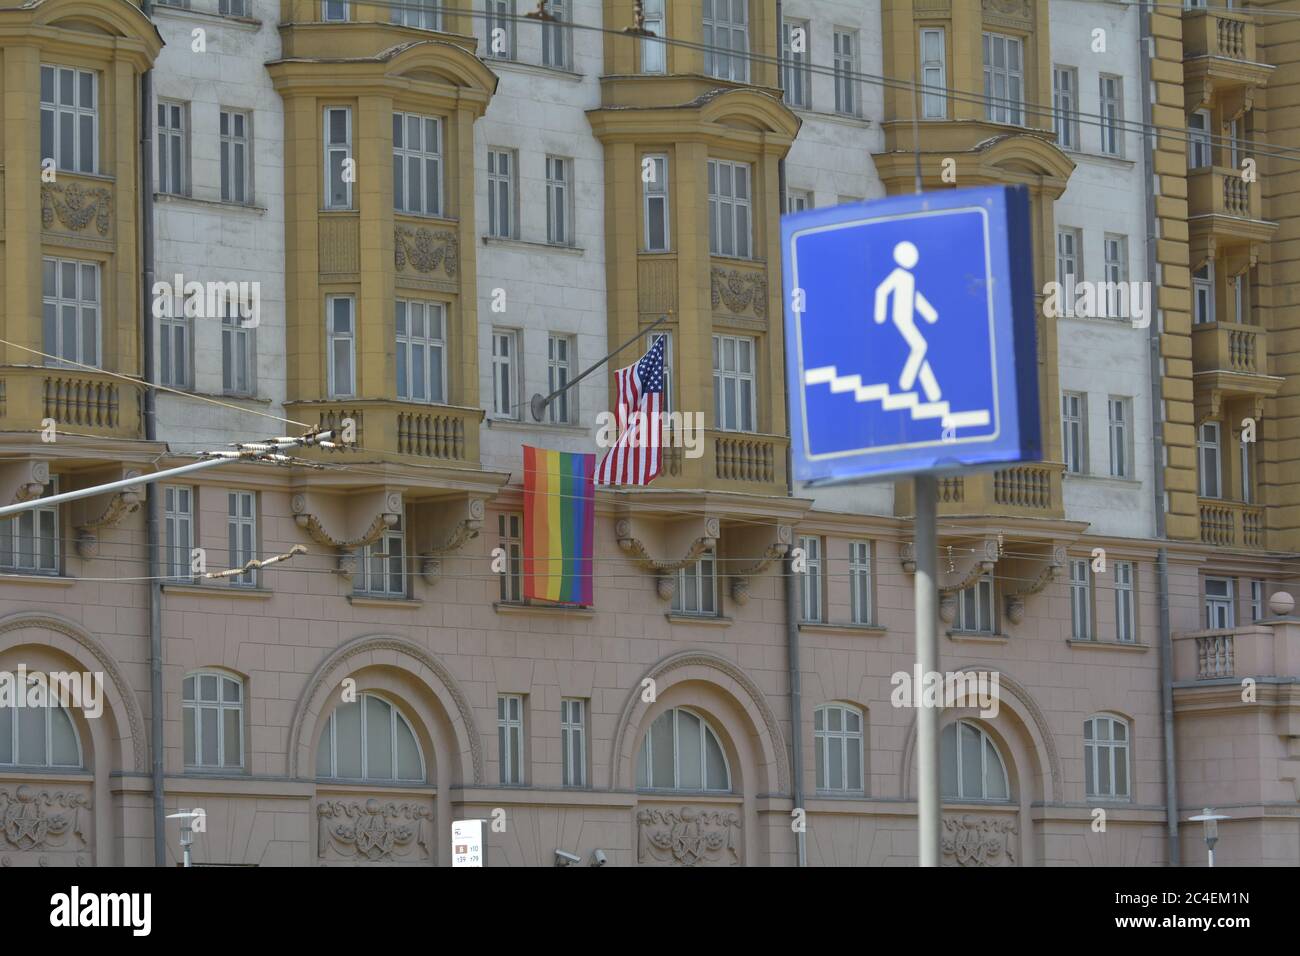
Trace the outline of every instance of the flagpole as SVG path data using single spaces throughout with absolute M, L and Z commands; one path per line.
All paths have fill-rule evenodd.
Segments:
M 535 421 L 541 422 L 549 404 L 557 397 L 576 385 L 593 372 L 670 318 L 673 312 L 669 311 L 654 322 L 564 385 L 543 397 L 539 392 L 530 399 L 530 409 Z

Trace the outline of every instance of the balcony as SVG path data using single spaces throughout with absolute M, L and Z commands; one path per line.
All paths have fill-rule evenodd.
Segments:
M 139 439 L 144 435 L 141 413 L 142 389 L 131 383 L 97 371 L 33 366 L 11 366 L 0 369 L 0 430 L 16 432 L 38 432 L 44 428 L 43 420 L 52 419 L 58 431 L 85 437 Z
M 1063 516 L 1061 481 L 1063 466 L 1056 463 L 1031 463 L 967 476 L 939 478 L 938 483 L 938 513 L 950 516 L 977 516 L 988 515 L 1048 518 Z M 895 512 L 900 515 L 910 515 L 915 513 L 911 481 L 903 481 L 895 485 Z
M 1267 620 L 1236 628 L 1204 630 L 1174 634 L 1174 680 L 1184 687 L 1195 682 L 1267 676 L 1282 677 L 1300 677 L 1300 623 L 1291 617 Z M 1240 690 L 1237 685 L 1232 693 L 1239 696 Z
M 306 453 L 310 456 L 335 459 L 339 456 L 357 457 L 366 460 L 416 460 L 455 468 L 476 469 L 479 465 L 479 428 L 485 412 L 480 408 L 419 404 L 386 400 L 364 399 L 356 400 L 314 401 L 286 403 L 286 415 L 304 422 L 318 422 L 324 429 L 344 429 L 348 419 L 355 423 L 355 448 L 340 450 L 320 450 Z
M 1189 233 L 1193 247 L 1208 240 L 1217 245 L 1263 241 L 1269 239 L 1278 225 L 1263 219 L 1259 183 L 1248 183 L 1243 179 L 1241 170 L 1224 167 L 1204 167 L 1188 171 Z
M 1193 376 L 1197 407 L 1208 417 L 1217 417 L 1226 401 L 1248 400 L 1258 407 L 1265 398 L 1277 394 L 1283 381 L 1281 377 L 1268 375 L 1269 361 L 1268 332 L 1263 327 L 1227 322 L 1213 322 L 1194 325 L 1192 330 Z M 1260 407 L 1254 414 L 1257 418 L 1263 412 Z
M 1199 503 L 1201 537 L 1202 543 L 1228 548 L 1262 550 L 1266 548 L 1266 528 L 1264 507 L 1260 505 L 1216 499 L 1200 498 Z
M 654 482 L 657 486 L 675 489 L 702 489 L 731 491 L 769 495 L 784 495 L 786 490 L 786 449 L 789 441 L 783 436 L 707 429 L 699 446 L 700 457 L 690 457 L 682 444 L 678 427 L 670 424 L 664 435 L 665 446 L 662 477 Z

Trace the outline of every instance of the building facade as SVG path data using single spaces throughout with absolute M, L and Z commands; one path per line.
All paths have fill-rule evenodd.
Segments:
M 158 775 L 165 809 L 202 808 L 195 862 L 230 865 L 450 865 L 452 820 L 484 819 L 488 865 L 552 865 L 559 851 L 616 865 L 887 865 L 915 863 L 915 715 L 895 693 L 912 663 L 912 490 L 907 482 L 815 490 L 793 484 L 787 463 L 779 215 L 924 188 L 1022 183 L 1031 193 L 1044 461 L 940 481 L 941 667 L 997 676 L 988 706 L 945 709 L 941 737 L 946 865 L 1167 865 L 1204 859 L 1194 811 L 1222 811 L 1220 862 L 1300 863 L 1300 622 L 1290 616 L 1296 571 L 1290 300 L 1296 185 L 1291 90 L 1272 81 L 1295 58 L 1286 1 L 1245 10 L 1074 0 L 703 0 L 393 3 L 334 0 L 194 0 L 142 9 L 124 0 L 43 0 L 2 13 L 4 345 L 0 345 L 0 501 L 10 503 L 135 477 L 235 443 L 320 427 L 347 430 L 348 448 L 307 450 L 289 464 L 241 463 L 34 510 L 0 524 L 0 672 L 97 674 L 103 696 L 68 707 L 0 705 L 0 814 L 0 863 L 140 865 L 177 861 L 177 824 L 155 839 Z M 559 608 L 523 596 L 522 445 L 593 451 L 613 376 L 664 335 L 672 446 L 654 483 L 597 494 L 593 605 Z M 532 396 L 552 394 L 643 331 L 648 334 L 533 415 Z M 150 427 L 143 378 L 160 385 Z M 1091 295 L 1059 304 L 1048 284 Z

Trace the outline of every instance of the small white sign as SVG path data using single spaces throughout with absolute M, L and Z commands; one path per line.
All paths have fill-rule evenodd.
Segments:
M 483 820 L 479 819 L 452 821 L 452 867 L 480 867 L 484 866 Z

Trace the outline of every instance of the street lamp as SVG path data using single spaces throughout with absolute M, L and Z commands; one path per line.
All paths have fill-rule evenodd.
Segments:
M 1208 867 L 1214 867 L 1214 847 L 1218 840 L 1218 821 L 1230 819 L 1227 815 L 1215 814 L 1212 808 L 1204 808 L 1201 814 L 1188 818 L 1192 822 L 1204 822 L 1204 836 L 1208 851 Z
M 191 867 L 191 847 L 194 841 L 193 839 L 194 827 L 191 821 L 197 819 L 201 821 L 206 817 L 203 810 L 182 810 L 176 813 L 168 815 L 166 819 L 178 819 L 182 821 L 180 831 L 180 842 L 183 853 L 183 866 L 187 868 Z

